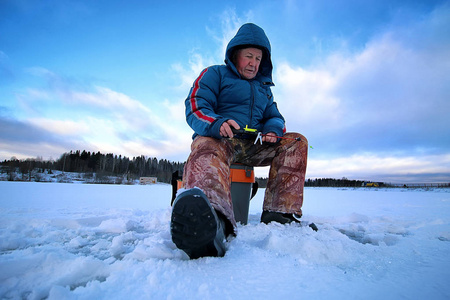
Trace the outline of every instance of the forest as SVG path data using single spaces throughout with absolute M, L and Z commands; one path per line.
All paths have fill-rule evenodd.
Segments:
M 29 174 L 32 171 L 37 169 L 41 172 L 49 172 L 56 171 L 95 174 L 100 177 L 109 176 L 121 176 L 126 177 L 129 181 L 138 179 L 141 177 L 157 177 L 158 182 L 169 183 L 174 172 L 178 171 L 182 173 L 184 163 L 170 161 L 153 157 L 138 156 L 131 159 L 125 156 L 120 155 L 118 156 L 111 153 L 107 154 L 103 154 L 99 152 L 90 152 L 77 150 L 62 154 L 57 160 L 48 160 L 46 161 L 41 158 L 21 160 L 14 158 L 1 162 L 2 172 L 19 172 L 23 175 Z

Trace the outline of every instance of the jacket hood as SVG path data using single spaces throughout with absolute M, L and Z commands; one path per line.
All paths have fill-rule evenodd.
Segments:
M 261 49 L 263 52 L 263 57 L 259 68 L 259 72 L 262 76 L 266 77 L 272 82 L 272 72 L 273 68 L 271 60 L 271 46 L 269 40 L 266 35 L 263 29 L 256 25 L 251 23 L 246 24 L 242 25 L 236 34 L 231 40 L 228 44 L 226 51 L 225 58 L 225 63 L 230 66 L 236 73 L 237 71 L 232 60 L 233 51 L 240 48 L 253 47 Z

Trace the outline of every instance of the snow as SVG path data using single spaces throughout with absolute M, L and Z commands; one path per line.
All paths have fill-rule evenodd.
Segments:
M 259 223 L 264 192 L 260 190 L 250 205 L 249 225 L 238 227 L 238 236 L 229 243 L 226 255 L 222 258 L 209 257 L 191 260 L 172 243 L 169 228 L 171 187 L 165 184 L 147 185 L 111 185 L 22 182 L 0 182 L 0 299 L 284 299 L 450 299 L 450 189 L 415 190 L 401 189 L 368 189 L 305 188 L 304 219 L 318 224 L 317 233 L 306 226 Z

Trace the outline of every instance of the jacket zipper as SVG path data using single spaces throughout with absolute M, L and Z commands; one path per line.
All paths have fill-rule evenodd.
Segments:
M 255 99 L 254 85 L 250 80 L 249 82 L 251 89 L 251 95 L 250 112 L 250 117 L 249 124 L 250 128 L 253 128 L 252 119 L 253 121 L 253 110 Z

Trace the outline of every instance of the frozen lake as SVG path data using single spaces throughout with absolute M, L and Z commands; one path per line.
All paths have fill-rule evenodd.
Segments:
M 152 185 L 103 185 L 48 183 L 0 182 L 0 299 L 249 299 L 271 299 L 282 297 L 295 299 L 450 299 L 450 190 L 364 189 L 305 188 L 304 219 L 316 223 L 320 229 L 316 233 L 309 228 L 293 225 L 259 224 L 264 191 L 260 190 L 251 203 L 249 224 L 238 228 L 238 236 L 228 243 L 228 250 L 224 258 L 205 258 L 191 260 L 172 243 L 169 230 L 171 186 L 162 184 Z

